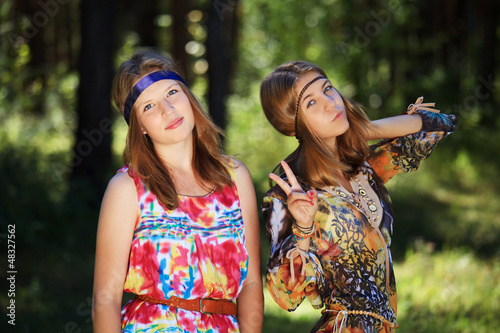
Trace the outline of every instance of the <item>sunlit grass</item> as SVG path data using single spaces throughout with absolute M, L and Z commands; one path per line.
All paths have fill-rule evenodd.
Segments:
M 500 325 L 500 319 L 497 315 L 500 311 L 500 261 L 493 259 L 486 261 L 475 258 L 471 253 L 458 250 L 449 250 L 438 253 L 430 254 L 425 251 L 413 252 L 408 253 L 405 261 L 395 267 L 398 284 L 399 312 L 399 322 L 404 332 L 488 332 L 496 331 Z

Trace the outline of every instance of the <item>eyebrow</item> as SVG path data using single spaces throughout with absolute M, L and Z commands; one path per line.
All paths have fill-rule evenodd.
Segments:
M 331 82 L 326 78 L 325 77 L 326 81 L 323 83 L 322 87 L 323 89 L 325 85 Z M 306 95 L 303 99 L 302 102 L 307 101 L 305 100 L 311 96 L 311 94 L 310 94 Z

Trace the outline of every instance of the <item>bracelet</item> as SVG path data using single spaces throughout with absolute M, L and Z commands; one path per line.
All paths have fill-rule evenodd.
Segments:
M 315 227 L 314 221 L 313 224 L 309 227 L 302 227 L 297 224 L 295 220 L 292 225 L 292 228 L 298 229 L 300 232 L 308 234 L 313 232 Z
M 312 236 L 313 233 L 310 234 L 305 236 L 298 236 L 298 235 L 294 233 L 293 237 L 296 241 L 299 240 L 303 240 L 307 239 Z
M 316 224 L 315 223 L 310 227 L 305 228 L 298 225 L 297 225 L 296 221 L 294 221 L 292 227 L 292 231 L 294 235 L 294 239 L 304 240 L 312 236 L 316 228 Z

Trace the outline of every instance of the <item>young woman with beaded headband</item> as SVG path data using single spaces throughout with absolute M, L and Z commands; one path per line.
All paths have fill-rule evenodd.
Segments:
M 261 87 L 261 103 L 267 119 L 281 134 L 298 137 L 299 145 L 279 166 L 279 176 L 271 173 L 269 178 L 277 183 L 264 196 L 262 207 L 271 248 L 266 277 L 270 294 L 280 307 L 289 311 L 295 310 L 307 296 L 314 308 L 324 308 L 312 332 L 393 332 L 396 327 L 396 287 L 390 250 L 394 216 L 390 199 L 384 184 L 397 173 L 415 171 L 422 160 L 429 156 L 437 144 L 455 130 L 455 116 L 444 115 L 431 108 L 435 103 L 423 103 L 422 97 L 408 107 L 406 114 L 374 121 L 368 119 L 362 106 L 344 96 L 333 87 L 326 74 L 319 66 L 302 61 L 293 61 L 279 66 L 263 80 Z M 383 139 L 370 148 L 367 141 Z
M 263 316 L 263 302 L 260 269 L 259 231 L 254 188 L 248 169 L 241 162 L 222 154 L 219 136 L 221 132 L 213 123 L 189 89 L 174 62 L 156 52 L 146 50 L 137 52 L 120 66 L 114 81 L 113 99 L 129 126 L 123 158 L 125 165 L 110 182 L 103 199 L 98 225 L 93 298 L 94 332 L 161 332 L 170 331 L 203 332 L 261 332 Z M 136 296 L 121 308 L 123 290 Z

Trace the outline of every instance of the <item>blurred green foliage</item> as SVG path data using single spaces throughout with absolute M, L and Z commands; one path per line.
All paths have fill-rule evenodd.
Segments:
M 492 332 L 500 324 L 495 314 L 499 311 L 500 208 L 497 203 L 500 195 L 498 126 L 500 119 L 497 112 L 500 96 L 497 91 L 496 73 L 480 74 L 481 59 L 470 39 L 464 39 L 465 47 L 444 62 L 434 61 L 432 54 L 448 43 L 448 36 L 444 34 L 422 36 L 421 31 L 426 28 L 426 1 L 371 1 L 369 9 L 358 10 L 368 1 L 317 0 L 313 1 L 280 1 L 246 0 L 234 9 L 240 12 L 240 35 L 237 67 L 232 82 L 232 92 L 227 101 L 229 122 L 225 144 L 228 152 L 240 158 L 252 172 L 259 202 L 268 188 L 268 173 L 297 146 L 295 139 L 279 135 L 268 123 L 261 110 L 258 95 L 261 80 L 277 65 L 293 59 L 303 59 L 322 65 L 337 89 L 366 106 L 372 119 L 399 114 L 420 95 L 425 96 L 425 101 L 435 101 L 442 112 L 456 113 L 459 127 L 414 174 L 398 176 L 388 184 L 397 216 L 393 253 L 398 262 L 395 269 L 398 281 L 401 332 Z M 15 223 L 18 273 L 16 283 L 17 323 L 15 329 L 20 332 L 91 332 L 90 315 L 94 245 L 99 200 L 83 189 L 75 194 L 69 190 L 68 175 L 77 116 L 75 108 L 79 74 L 63 63 L 49 70 L 44 81 L 28 80 L 31 53 L 28 44 L 13 45 L 6 35 L 15 24 L 10 15 L 13 1 L 4 1 L 0 6 L 0 200 L 0 242 L 6 254 L 6 225 Z M 309 330 L 319 314 L 308 310 L 309 304 L 303 304 L 297 313 L 289 314 L 267 299 L 265 332 L 300 332 Z M 127 125 L 118 117 L 113 132 L 114 163 L 105 172 L 110 174 L 119 167 Z M 137 40 L 132 32 L 126 36 L 117 53 L 117 63 L 136 46 Z M 45 95 L 43 115 L 33 113 L 35 97 L 43 91 Z M 196 77 L 193 86 L 198 96 L 203 97 L 207 87 L 203 77 Z M 269 252 L 267 241 L 263 232 L 263 267 Z M 0 298 L 3 315 L 8 299 L 6 293 L 2 291 Z M 0 331 L 13 331 L 3 318 L 0 322 Z M 1 270 L 0 279 L 5 282 L 6 270 Z

